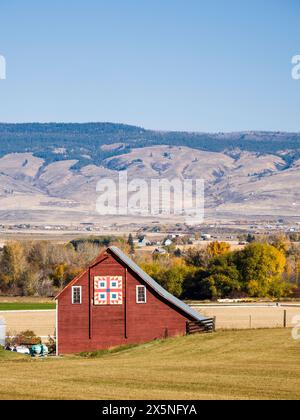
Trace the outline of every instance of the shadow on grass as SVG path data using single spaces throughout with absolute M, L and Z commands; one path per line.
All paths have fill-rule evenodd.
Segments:
M 201 337 L 199 336 L 205 337 L 210 336 L 212 337 L 216 335 L 216 334 L 198 334 L 187 336 L 182 336 L 182 335 L 166 338 L 156 339 L 148 342 L 137 344 L 132 344 L 124 345 L 116 347 L 113 347 L 109 349 L 98 350 L 87 352 L 82 352 L 75 355 L 75 356 L 88 359 L 94 359 L 103 357 L 109 355 L 119 354 L 135 349 L 146 349 L 155 346 L 167 345 L 172 343 L 176 343 L 180 339 L 194 339 L 196 336 Z
M 142 346 L 138 344 L 127 344 L 129 345 L 125 345 L 108 349 L 94 351 L 88 352 L 82 352 L 76 355 L 83 358 L 91 359 L 100 358 L 107 355 L 117 354 L 136 348 Z

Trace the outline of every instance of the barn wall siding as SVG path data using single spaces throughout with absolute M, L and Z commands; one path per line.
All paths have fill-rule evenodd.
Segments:
M 93 299 L 93 290 L 94 276 L 123 276 L 123 305 L 111 306 L 95 306 L 89 304 L 89 276 L 88 271 L 76 282 L 76 286 L 82 286 L 82 305 L 72 305 L 72 287 L 67 288 L 59 297 L 58 312 L 58 354 L 65 354 L 104 349 L 125 344 L 137 344 L 168 336 L 183 335 L 186 331 L 186 321 L 190 319 L 177 308 L 175 308 L 137 278 L 136 274 L 127 271 L 125 267 L 112 256 L 108 258 L 92 269 L 90 273 L 91 283 L 91 295 Z M 145 285 L 147 289 L 147 304 L 136 304 L 136 285 Z

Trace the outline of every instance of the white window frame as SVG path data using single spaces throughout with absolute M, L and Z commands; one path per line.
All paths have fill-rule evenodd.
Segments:
M 137 286 L 136 287 L 136 303 L 139 304 L 146 304 L 147 302 L 147 288 L 145 286 L 139 285 Z M 139 290 L 141 287 L 144 291 L 145 295 L 145 299 L 144 301 L 140 301 L 139 298 Z
M 72 305 L 81 305 L 82 303 L 82 286 L 73 286 L 72 289 Z M 79 289 L 80 291 L 80 303 L 75 303 L 74 300 L 74 289 Z

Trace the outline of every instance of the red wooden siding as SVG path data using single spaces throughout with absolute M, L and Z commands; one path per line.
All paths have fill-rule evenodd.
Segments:
M 82 305 L 72 305 L 72 285 L 66 288 L 58 298 L 58 317 L 57 321 L 58 335 L 58 354 L 65 354 L 102 349 L 125 344 L 141 343 L 168 336 L 182 335 L 186 333 L 186 321 L 191 320 L 189 316 L 160 296 L 121 263 L 113 255 L 108 255 L 106 259 L 90 270 L 90 277 L 88 270 L 73 285 L 82 286 Z M 94 276 L 123 276 L 123 305 L 115 305 L 95 306 L 88 301 L 93 298 Z M 136 285 L 145 285 L 147 290 L 147 304 L 136 304 Z

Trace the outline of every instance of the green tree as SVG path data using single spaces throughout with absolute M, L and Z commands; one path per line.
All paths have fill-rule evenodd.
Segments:
M 196 300 L 208 300 L 212 299 L 213 293 L 211 289 L 211 285 L 208 279 L 208 274 L 206 270 L 200 268 L 200 269 L 195 268 L 194 270 L 190 270 L 189 274 L 187 275 L 183 285 L 184 291 L 183 296 L 185 299 Z
M 210 264 L 208 270 L 208 280 L 211 287 L 212 298 L 224 298 L 231 297 L 238 294 L 241 291 L 240 274 L 236 265 L 235 260 L 235 253 L 231 253 L 226 255 L 222 255 L 213 259 Z
M 127 242 L 130 248 L 130 253 L 133 254 L 135 253 L 135 247 L 133 237 L 131 233 L 130 233 L 128 238 L 128 242 Z
M 251 243 L 255 242 L 256 240 L 256 239 L 255 235 L 249 233 L 246 238 L 246 242 Z
M 152 277 L 168 291 L 178 297 L 182 296 L 184 288 L 183 286 L 187 277 L 190 273 L 192 269 L 186 265 L 184 261 L 180 258 L 173 258 L 169 259 L 165 258 L 159 258 L 154 261 L 140 264 L 142 268 L 146 272 Z

